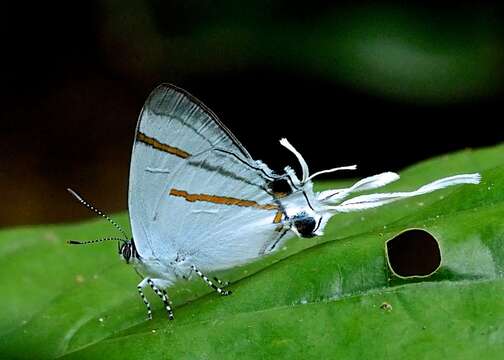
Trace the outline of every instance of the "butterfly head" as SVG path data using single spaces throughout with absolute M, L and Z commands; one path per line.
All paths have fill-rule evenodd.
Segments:
M 136 249 L 135 243 L 134 242 L 132 238 L 131 240 L 122 242 L 123 243 L 118 243 L 118 251 L 121 256 L 126 262 L 126 263 L 130 263 L 130 261 L 133 261 L 139 259 L 139 255 Z

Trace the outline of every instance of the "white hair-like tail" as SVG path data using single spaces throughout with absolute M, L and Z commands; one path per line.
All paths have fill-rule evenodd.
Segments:
M 318 200 L 323 202 L 327 204 L 332 204 L 334 205 L 340 202 L 351 194 L 357 192 L 378 188 L 386 185 L 399 179 L 399 175 L 393 172 L 385 172 L 380 174 L 379 174 L 362 179 L 357 182 L 352 186 L 348 188 L 340 189 L 336 189 L 323 191 L 318 194 Z
M 301 185 L 306 183 L 315 177 L 322 174 L 336 172 L 334 171 L 350 170 L 354 170 L 358 167 L 355 165 L 345 166 L 333 168 L 325 170 L 319 171 L 311 175 L 310 175 L 308 166 L 305 160 L 299 151 L 296 150 L 294 146 L 290 144 L 290 142 L 285 138 L 280 139 L 280 144 L 286 148 L 294 154 L 297 158 L 300 164 L 302 170 Z
M 350 188 L 341 190 L 333 195 L 326 192 L 319 194 L 319 200 L 325 205 L 327 210 L 335 212 L 350 212 L 363 210 L 378 207 L 402 199 L 425 194 L 451 186 L 462 184 L 479 184 L 481 180 L 481 176 L 479 173 L 455 175 L 437 180 L 425 185 L 414 191 L 406 192 L 381 193 L 358 196 L 342 202 L 338 205 L 334 206 L 329 206 L 338 200 L 342 199 L 352 192 L 370 189 L 389 183 L 398 179 L 397 174 L 391 173 L 384 173 L 363 179 Z M 328 194 L 324 200 L 320 195 L 324 193 Z

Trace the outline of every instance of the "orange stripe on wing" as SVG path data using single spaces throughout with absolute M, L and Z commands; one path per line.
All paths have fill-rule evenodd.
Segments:
M 280 223 L 282 219 L 283 213 L 282 211 L 278 210 L 276 214 L 275 215 L 273 222 L 275 224 L 276 224 Z
M 175 189 L 170 189 L 170 195 L 185 198 L 186 201 L 190 202 L 194 202 L 199 201 L 225 205 L 232 205 L 246 207 L 252 207 L 260 209 L 269 210 L 277 210 L 279 205 L 273 204 L 260 204 L 255 201 L 235 198 L 212 195 L 206 194 L 190 194 L 186 191 Z
M 187 152 L 178 148 L 160 142 L 154 138 L 148 136 L 141 132 L 138 132 L 136 136 L 137 140 L 150 146 L 156 149 L 185 159 L 192 155 Z

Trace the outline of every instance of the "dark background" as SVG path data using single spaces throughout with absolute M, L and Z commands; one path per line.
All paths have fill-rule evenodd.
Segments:
M 2 25 L 2 74 L 0 164 L 0 226 L 67 221 L 89 215 L 64 191 L 69 185 L 107 212 L 126 209 L 129 157 L 137 116 L 149 92 L 160 82 L 171 82 L 188 90 L 213 109 L 257 159 L 262 159 L 278 170 L 287 164 L 298 165 L 294 157 L 277 143 L 279 138 L 286 137 L 303 153 L 313 171 L 356 163 L 360 165 L 359 176 L 387 170 L 397 170 L 423 159 L 464 148 L 494 145 L 502 140 L 503 49 L 500 8 L 493 4 L 472 2 L 432 5 L 422 2 L 388 3 L 263 1 L 250 2 L 197 0 L 147 1 L 75 2 L 4 5 Z

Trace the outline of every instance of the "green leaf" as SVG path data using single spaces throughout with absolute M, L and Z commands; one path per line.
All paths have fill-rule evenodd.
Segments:
M 146 321 L 146 311 L 136 289 L 139 277 L 118 258 L 115 243 L 84 247 L 65 245 L 67 239 L 91 239 L 111 234 L 110 226 L 99 219 L 78 224 L 29 227 L 2 231 L 0 235 L 1 284 L 0 341 L 0 358 L 125 358 L 151 359 L 184 358 L 341 358 L 345 359 L 384 358 L 500 358 L 504 347 L 504 278 L 504 144 L 496 147 L 474 151 L 468 150 L 424 162 L 403 171 L 401 180 L 383 190 L 411 190 L 431 180 L 458 173 L 480 171 L 484 178 L 480 185 L 458 186 L 360 213 L 338 215 L 329 223 L 324 237 L 312 239 L 293 239 L 278 253 L 252 264 L 222 272 L 219 276 L 232 282 L 233 296 L 219 297 L 199 281 L 180 283 L 169 292 L 174 303 L 176 320 L 169 322 L 159 299 L 147 292 L 153 306 L 154 321 Z M 393 275 L 387 264 L 384 246 L 387 240 L 409 228 L 426 229 L 438 239 L 442 255 L 441 268 L 432 276 L 421 279 L 401 279 Z M 341 186 L 343 182 L 317 183 L 319 189 Z M 119 223 L 127 224 L 127 216 L 123 214 L 117 216 Z

